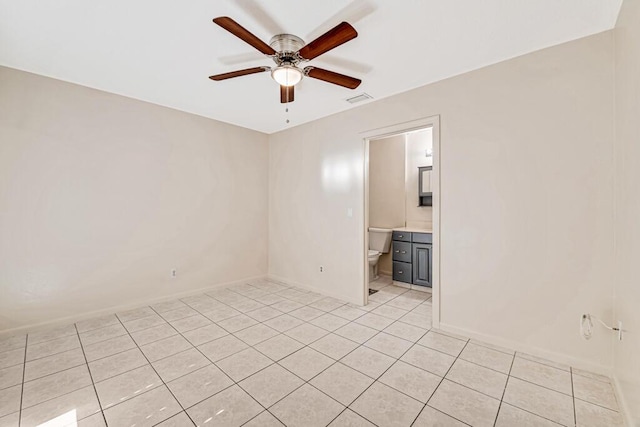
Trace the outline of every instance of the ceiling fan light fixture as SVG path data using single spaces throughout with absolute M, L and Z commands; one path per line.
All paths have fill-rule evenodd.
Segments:
M 287 65 L 280 65 L 282 66 L 275 67 L 272 71 L 272 77 L 279 85 L 284 86 L 294 86 L 302 80 L 303 76 L 303 71 L 295 66 Z

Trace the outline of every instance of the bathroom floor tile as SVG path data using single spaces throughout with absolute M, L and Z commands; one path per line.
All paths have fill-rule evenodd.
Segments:
M 418 417 L 412 426 L 415 427 L 432 427 L 436 426 L 449 427 L 464 427 L 468 425 L 450 416 L 427 405 L 423 409 Z
M 311 324 L 326 330 L 329 331 L 334 331 L 339 328 L 349 323 L 349 321 L 343 318 L 334 315 L 330 313 L 325 314 L 316 318 L 309 322 Z
M 504 396 L 503 401 L 511 405 L 537 415 L 551 420 L 566 426 L 573 425 L 574 421 L 573 399 L 569 396 L 510 376 L 508 381 Z
M 359 372 L 341 363 L 336 363 L 318 375 L 309 382 L 323 392 L 336 400 L 346 406 L 350 404 L 368 387 L 372 384 L 374 380 Z
M 514 426 L 529 427 L 558 427 L 561 425 L 531 413 L 520 409 L 503 402 L 502 403 L 498 415 L 495 427 L 510 427 Z M 603 426 L 609 424 L 599 424 Z
M 285 336 L 286 335 L 306 345 L 310 344 L 315 341 L 330 333 L 326 330 L 308 323 L 304 324 L 285 332 Z
M 333 364 L 334 360 L 308 347 L 302 349 L 279 361 L 278 363 L 304 380 L 308 381 L 315 376 Z
M 85 357 L 81 348 L 77 348 L 32 361 L 26 363 L 24 370 L 24 381 L 26 382 L 75 367 L 86 364 Z M 20 375 L 21 379 L 22 381 L 22 375 Z
M 149 364 L 144 366 L 110 378 L 104 381 L 96 383 L 95 386 L 101 406 L 104 409 L 115 405 L 162 385 L 162 381 Z
M 92 381 L 86 364 L 53 374 L 25 383 L 22 395 L 22 407 L 26 408 L 63 395 L 87 386 L 91 385 Z
M 571 396 L 573 392 L 572 390 L 571 373 L 563 370 L 526 359 L 515 357 L 511 370 L 510 375 L 532 383 L 558 391 Z
M 215 365 L 208 365 L 177 379 L 167 383 L 169 389 L 184 408 L 188 408 L 212 396 L 234 384 L 234 382 Z
M 612 384 L 605 382 L 579 375 L 573 375 L 573 386 L 574 396 L 578 399 L 616 411 L 618 410 L 618 406 Z
M 576 399 L 575 400 L 575 406 L 577 426 L 582 427 L 593 427 L 604 426 L 611 427 L 624 425 L 623 418 L 618 412 L 596 405 Z
M 241 340 L 249 345 L 253 346 L 274 336 L 279 335 L 279 332 L 263 324 L 258 324 L 237 332 L 234 335 Z
M 398 391 L 379 382 L 376 382 L 363 393 L 349 408 L 374 423 L 381 426 L 387 426 L 391 427 L 398 426 L 410 426 L 414 421 L 422 409 L 424 404 Z
M 303 347 L 303 344 L 283 334 L 280 334 L 256 345 L 254 348 L 274 361 L 278 361 Z
M 325 336 L 309 345 L 312 348 L 336 360 L 340 359 L 358 347 L 359 344 L 355 342 L 334 334 L 329 334 Z
M 370 328 L 366 326 L 355 323 L 350 323 L 338 329 L 334 333 L 343 337 L 349 339 L 358 343 L 362 344 L 377 334 L 378 332 L 376 329 Z
M 514 356 L 499 351 L 475 344 L 469 342 L 460 355 L 461 359 L 507 374 L 509 373 Z
M 361 346 L 343 358 L 341 362 L 350 367 L 359 371 L 372 378 L 377 378 L 381 375 L 397 360 L 393 358 L 376 351 L 363 346 Z
M 508 376 L 507 375 L 461 359 L 457 359 L 446 375 L 447 379 L 497 399 L 501 399 L 505 390 Z
M 269 407 L 305 383 L 304 381 L 277 364 L 273 364 L 243 380 L 239 383 L 240 387 L 266 408 Z
M 141 427 L 152 426 L 173 416 L 182 411 L 181 407 L 169 391 L 166 386 L 161 386 L 150 391 L 137 396 L 120 404 L 104 410 L 104 414 L 109 426 L 132 426 Z
M 238 382 L 273 363 L 270 359 L 252 348 L 248 348 L 216 362 L 216 365 L 235 381 Z
M 395 322 L 389 326 L 382 331 L 398 337 L 412 342 L 416 342 L 429 330 L 423 328 L 401 322 Z
M 418 341 L 418 344 L 432 349 L 437 350 L 455 357 L 457 357 L 466 345 L 466 341 L 460 340 L 431 331 L 430 331 Z
M 285 314 L 278 317 L 271 319 L 268 321 L 264 322 L 264 324 L 282 333 L 294 328 L 303 324 L 304 322 L 294 317 Z
M 213 425 L 228 426 L 238 426 L 242 425 L 253 418 L 264 410 L 252 397 L 245 392 L 237 385 L 234 385 L 221 392 L 195 405 L 187 410 L 189 417 L 199 426 Z
M 451 356 L 423 346 L 415 345 L 403 355 L 400 360 L 437 375 L 443 377 L 450 368 L 455 360 L 455 358 Z
M 208 365 L 211 363 L 205 356 L 196 349 L 193 348 L 152 363 L 152 365 L 164 382 L 168 382 Z
M 491 427 L 495 422 L 499 407 L 500 401 L 445 379 L 435 392 L 429 401 L 428 405 L 442 412 L 471 425 L 480 427 L 485 426 Z
M 359 415 L 349 409 L 345 409 L 329 426 L 330 427 L 377 427 Z
M 248 348 L 249 346 L 231 334 L 205 344 L 198 346 L 198 350 L 208 358 L 211 362 L 216 362 L 241 351 Z
M 379 379 L 380 382 L 406 394 L 423 403 L 427 402 L 442 380 L 442 378 L 398 360 L 394 365 L 389 368 Z
M 288 426 L 323 427 L 327 425 L 337 416 L 342 412 L 345 407 L 329 397 L 311 386 L 307 385 L 303 385 L 269 409 L 278 419 Z
M 368 347 L 387 355 L 396 358 L 400 357 L 412 346 L 412 342 L 381 332 L 363 344 Z

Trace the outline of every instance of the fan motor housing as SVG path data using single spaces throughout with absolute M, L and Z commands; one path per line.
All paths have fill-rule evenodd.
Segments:
M 294 65 L 298 63 L 300 59 L 296 53 L 305 45 L 304 41 L 300 38 L 291 34 L 279 34 L 272 37 L 269 43 L 269 45 L 278 52 L 274 58 L 275 62 L 279 64 L 286 63 Z

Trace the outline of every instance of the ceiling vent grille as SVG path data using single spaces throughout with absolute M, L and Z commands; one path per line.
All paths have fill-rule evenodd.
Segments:
M 346 99 L 346 101 L 352 104 L 358 103 L 366 100 L 373 99 L 373 97 L 365 93 L 362 93 L 362 94 Z

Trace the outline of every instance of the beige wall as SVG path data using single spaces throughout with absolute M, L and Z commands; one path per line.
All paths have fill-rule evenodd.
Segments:
M 268 147 L 266 135 L 158 106 L 14 70 L 0 67 L 0 331 L 124 305 L 128 305 L 248 277 L 267 274 L 267 262 Z M 179 275 L 170 280 L 170 270 L 175 267 Z
M 638 121 L 640 117 L 640 3 L 636 0 L 626 0 L 623 4 L 615 32 L 616 44 L 616 135 L 615 158 L 616 165 L 615 186 L 616 285 L 615 290 L 615 315 L 611 318 L 623 321 L 623 328 L 626 332 L 622 342 L 614 341 L 615 369 L 615 376 L 623 395 L 624 402 L 631 425 L 640 425 L 640 281 L 638 271 L 638 259 L 640 259 L 640 193 L 640 125 Z
M 446 327 L 479 335 L 496 342 L 596 369 L 610 367 L 613 359 L 610 337 L 601 335 L 585 342 L 578 334 L 578 319 L 585 310 L 604 318 L 611 315 L 613 167 L 613 66 L 611 31 L 544 50 L 420 88 L 269 136 L 269 220 L 270 274 L 355 303 L 363 301 L 364 199 L 363 189 L 364 145 L 361 132 L 435 115 L 441 115 L 441 323 Z
M 418 167 L 433 166 L 433 157 L 426 157 L 426 153 L 427 149 L 432 149 L 432 128 L 406 134 L 406 166 L 407 164 L 406 177 L 405 200 L 406 204 L 405 213 L 406 211 L 405 225 L 409 227 L 415 227 L 427 229 L 432 229 L 432 207 L 422 206 L 418 206 L 419 202 L 419 178 Z
M 369 162 L 369 221 L 370 227 L 385 228 L 403 227 L 405 223 L 405 135 L 401 135 L 393 137 L 370 141 Z M 378 273 L 392 275 L 392 253 L 382 254 L 378 262 Z

